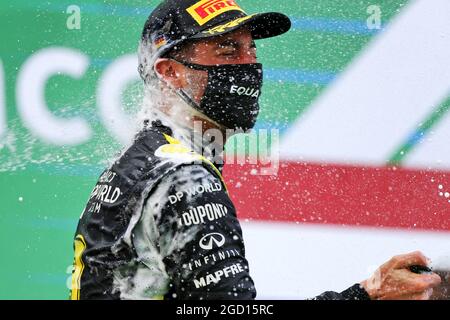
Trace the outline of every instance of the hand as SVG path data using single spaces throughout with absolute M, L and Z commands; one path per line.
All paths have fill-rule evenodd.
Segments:
M 424 274 L 418 274 L 411 272 L 408 268 L 413 265 L 428 266 L 429 261 L 422 253 L 417 251 L 412 253 L 393 257 L 391 260 L 381 266 L 374 274 L 371 278 L 362 282 L 361 286 L 365 288 L 372 300 L 429 300 L 433 292 L 433 288 L 439 285 L 441 281 L 440 277 L 436 273 Z

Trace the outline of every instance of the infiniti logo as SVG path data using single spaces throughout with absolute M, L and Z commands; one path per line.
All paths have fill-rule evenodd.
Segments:
M 223 246 L 225 242 L 225 238 L 222 234 L 218 233 L 211 233 L 202 237 L 199 242 L 200 247 L 205 250 L 210 250 L 214 248 L 212 247 L 216 247 L 219 248 Z

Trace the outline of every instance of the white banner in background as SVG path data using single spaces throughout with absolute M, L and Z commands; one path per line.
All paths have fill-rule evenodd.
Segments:
M 445 101 L 450 93 L 450 0 L 417 0 L 410 3 L 365 50 L 349 67 L 287 132 L 281 144 L 281 159 L 300 159 L 322 162 L 383 165 L 431 113 L 440 104 Z M 450 148 L 448 130 L 442 130 L 441 140 L 439 157 L 448 169 L 450 167 Z M 420 158 L 421 165 L 434 165 L 436 154 L 423 151 Z M 436 148 L 426 149 L 427 140 L 419 148 L 436 151 Z
M 450 271 L 450 233 L 371 228 L 329 226 L 325 225 L 282 223 L 248 222 L 242 224 L 243 234 L 246 246 L 246 256 L 249 262 L 250 272 L 254 280 L 258 294 L 257 299 L 298 299 L 311 298 L 327 291 L 334 291 L 341 292 L 354 284 L 366 279 L 382 264 L 396 255 L 420 250 L 431 259 L 434 268 L 446 268 Z

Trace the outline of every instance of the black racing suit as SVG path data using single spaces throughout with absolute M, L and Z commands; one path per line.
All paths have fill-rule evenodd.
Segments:
M 245 255 L 244 241 L 234 205 L 230 199 L 219 169 L 208 160 L 185 147 L 173 137 L 174 132 L 158 120 L 138 134 L 133 144 L 100 178 L 80 219 L 75 237 L 75 259 L 71 295 L 72 299 L 231 299 L 249 300 L 256 298 L 256 291 Z M 314 299 L 368 299 L 367 293 L 358 284 L 341 293 L 327 292 Z

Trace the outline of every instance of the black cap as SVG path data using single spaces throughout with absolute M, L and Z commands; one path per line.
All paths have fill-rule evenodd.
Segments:
M 221 35 L 237 29 L 245 25 L 249 27 L 254 39 L 262 39 L 277 36 L 286 32 L 290 29 L 291 25 L 290 19 L 285 15 L 281 13 L 272 12 L 247 15 L 239 5 L 233 0 L 165 0 L 154 10 L 146 21 L 142 35 L 142 40 L 149 41 L 154 49 L 153 56 L 153 61 L 162 56 L 177 45 L 187 40 L 204 38 Z

